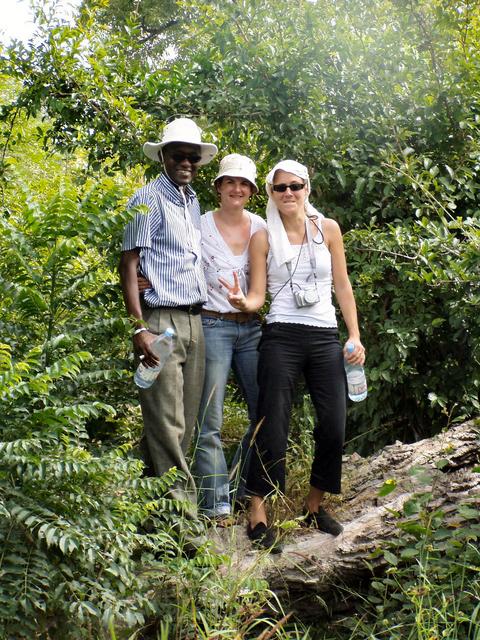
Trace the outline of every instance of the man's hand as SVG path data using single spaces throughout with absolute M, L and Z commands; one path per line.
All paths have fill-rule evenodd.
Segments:
M 133 336 L 133 342 L 136 349 L 140 354 L 142 363 L 147 367 L 155 367 L 158 363 L 158 358 L 152 350 L 151 347 L 152 344 L 158 336 L 148 331 L 142 331 Z
M 137 274 L 137 281 L 139 294 L 143 294 L 145 291 L 152 288 L 152 284 L 151 283 L 148 279 L 143 276 L 139 274 Z

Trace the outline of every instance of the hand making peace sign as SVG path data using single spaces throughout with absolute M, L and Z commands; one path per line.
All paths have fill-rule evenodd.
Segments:
M 230 304 L 241 311 L 246 311 L 246 298 L 240 286 L 237 272 L 233 270 L 233 278 L 234 280 L 233 285 L 227 281 L 222 278 L 218 279 L 220 283 L 226 288 L 227 292 L 227 298 Z

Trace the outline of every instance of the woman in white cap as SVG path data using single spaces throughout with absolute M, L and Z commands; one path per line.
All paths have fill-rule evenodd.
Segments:
M 235 272 L 238 286 L 246 293 L 248 287 L 249 271 L 248 247 L 252 235 L 266 226 L 262 218 L 244 209 L 251 195 L 258 191 L 256 183 L 256 167 L 252 160 L 240 154 L 229 154 L 222 159 L 214 184 L 219 198 L 219 207 L 214 211 L 210 211 L 201 217 L 202 249 L 202 261 L 207 284 L 208 299 L 202 310 L 202 320 L 206 349 L 206 368 L 203 392 L 198 419 L 199 428 L 192 469 L 199 491 L 199 507 L 202 513 L 220 524 L 230 524 L 231 503 L 228 471 L 221 440 L 224 401 L 227 382 L 232 368 L 245 400 L 252 426 L 255 419 L 258 390 L 256 378 L 258 357 L 257 347 L 261 332 L 258 313 L 238 311 L 227 301 L 225 289 L 218 279 L 229 277 Z M 244 462 L 242 458 L 232 475 L 240 476 Z
M 249 451 L 249 436 L 255 424 L 258 390 L 257 383 L 258 343 L 261 336 L 260 321 L 257 313 L 240 312 L 228 302 L 225 290 L 218 278 L 230 277 L 235 271 L 238 285 L 246 292 L 249 274 L 249 240 L 258 230 L 266 228 L 266 223 L 261 217 L 246 210 L 245 205 L 253 193 L 257 192 L 255 163 L 248 157 L 234 153 L 223 157 L 214 184 L 219 200 L 219 207 L 214 211 L 210 211 L 200 217 L 202 265 L 207 285 L 207 300 L 201 312 L 206 354 L 205 378 L 198 417 L 198 436 L 194 449 L 192 469 L 198 488 L 198 505 L 203 514 L 220 525 L 231 524 L 232 497 L 243 498 Z M 232 491 L 229 485 L 229 476 L 221 439 L 223 420 L 223 407 L 227 382 L 232 368 L 247 404 L 250 427 L 239 448 L 233 465 Z M 151 286 L 148 280 L 140 275 L 137 279 L 139 291 L 143 293 Z
M 250 499 L 248 536 L 256 546 L 279 551 L 275 533 L 267 524 L 265 498 L 275 490 L 285 491 L 285 462 L 291 406 L 295 385 L 303 373 L 318 418 L 314 430 L 315 449 L 310 476 L 310 488 L 305 501 L 305 524 L 335 536 L 344 529 L 322 506 L 325 491 L 336 495 L 340 492 L 342 452 L 344 437 L 346 409 L 346 383 L 344 369 L 344 357 L 351 363 L 364 364 L 365 351 L 360 339 L 355 300 L 348 275 L 341 231 L 335 220 L 326 218 L 309 203 L 310 183 L 307 168 L 295 161 L 287 160 L 277 164 L 267 176 L 266 187 L 269 198 L 267 208 L 267 231 L 260 231 L 252 239 L 250 245 L 250 283 L 247 297 L 242 291 L 235 273 L 233 286 L 223 279 L 223 285 L 229 289 L 229 303 L 246 313 L 252 313 L 263 305 L 267 288 L 272 300 L 260 344 L 258 373 L 259 389 L 257 420 L 260 424 L 251 456 L 246 488 Z M 339 343 L 335 309 L 332 303 L 332 284 L 348 333 L 347 342 L 355 345 L 351 353 Z

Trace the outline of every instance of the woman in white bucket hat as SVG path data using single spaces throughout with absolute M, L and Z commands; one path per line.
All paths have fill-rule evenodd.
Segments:
M 256 379 L 258 357 L 257 346 L 261 334 L 259 314 L 239 312 L 227 300 L 224 289 L 218 278 L 229 277 L 234 270 L 243 291 L 247 293 L 249 274 L 248 250 L 250 239 L 255 232 L 266 227 L 265 221 L 259 216 L 244 209 L 251 195 L 257 191 L 255 163 L 248 157 L 233 152 L 222 159 L 214 183 L 219 199 L 219 208 L 203 215 L 201 219 L 202 243 L 202 259 L 207 285 L 208 299 L 202 310 L 202 319 L 206 348 L 206 368 L 204 385 L 198 420 L 199 427 L 192 468 L 199 492 L 199 509 L 207 516 L 221 525 L 229 524 L 232 507 L 227 466 L 221 440 L 225 391 L 231 368 L 234 373 L 247 404 L 251 427 L 255 420 L 258 389 Z M 238 480 L 245 462 L 243 458 L 238 460 L 232 475 Z
M 257 346 L 261 335 L 259 314 L 238 312 L 228 301 L 224 287 L 219 283 L 219 277 L 229 277 L 234 270 L 240 284 L 246 294 L 249 275 L 249 240 L 257 230 L 266 228 L 266 223 L 261 217 L 246 210 L 245 206 L 252 194 L 257 192 L 255 163 L 248 157 L 235 153 L 224 156 L 213 184 L 219 198 L 219 207 L 201 216 L 202 264 L 207 284 L 207 300 L 201 313 L 206 350 L 206 372 L 198 419 L 198 436 L 194 452 L 192 471 L 198 487 L 200 512 L 222 527 L 231 523 L 232 500 L 228 471 L 221 440 L 221 431 L 223 423 L 223 407 L 227 382 L 232 368 L 246 401 L 251 424 L 248 433 L 254 426 L 258 389 L 256 380 L 258 357 Z M 236 498 L 243 497 L 248 451 L 247 435 L 239 448 L 232 470 Z M 147 146 L 152 158 L 159 152 L 164 143 Z M 139 276 L 139 290 L 143 291 L 151 285 L 148 281 Z

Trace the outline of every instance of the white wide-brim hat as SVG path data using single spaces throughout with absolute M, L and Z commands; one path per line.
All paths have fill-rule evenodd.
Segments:
M 156 161 L 160 161 L 158 150 L 171 143 L 184 143 L 198 146 L 200 150 L 201 159 L 198 164 L 203 165 L 207 164 L 214 158 L 218 151 L 216 144 L 202 142 L 201 137 L 202 131 L 194 121 L 188 118 L 178 118 L 169 123 L 164 127 L 162 140 L 159 142 L 146 142 L 143 146 L 143 150 L 146 156 L 152 160 Z
M 234 153 L 226 156 L 221 160 L 218 173 L 214 180 L 214 183 L 221 178 L 226 176 L 231 177 L 243 178 L 249 181 L 255 192 L 258 192 L 258 188 L 256 184 L 256 167 L 254 162 L 249 157 Z

